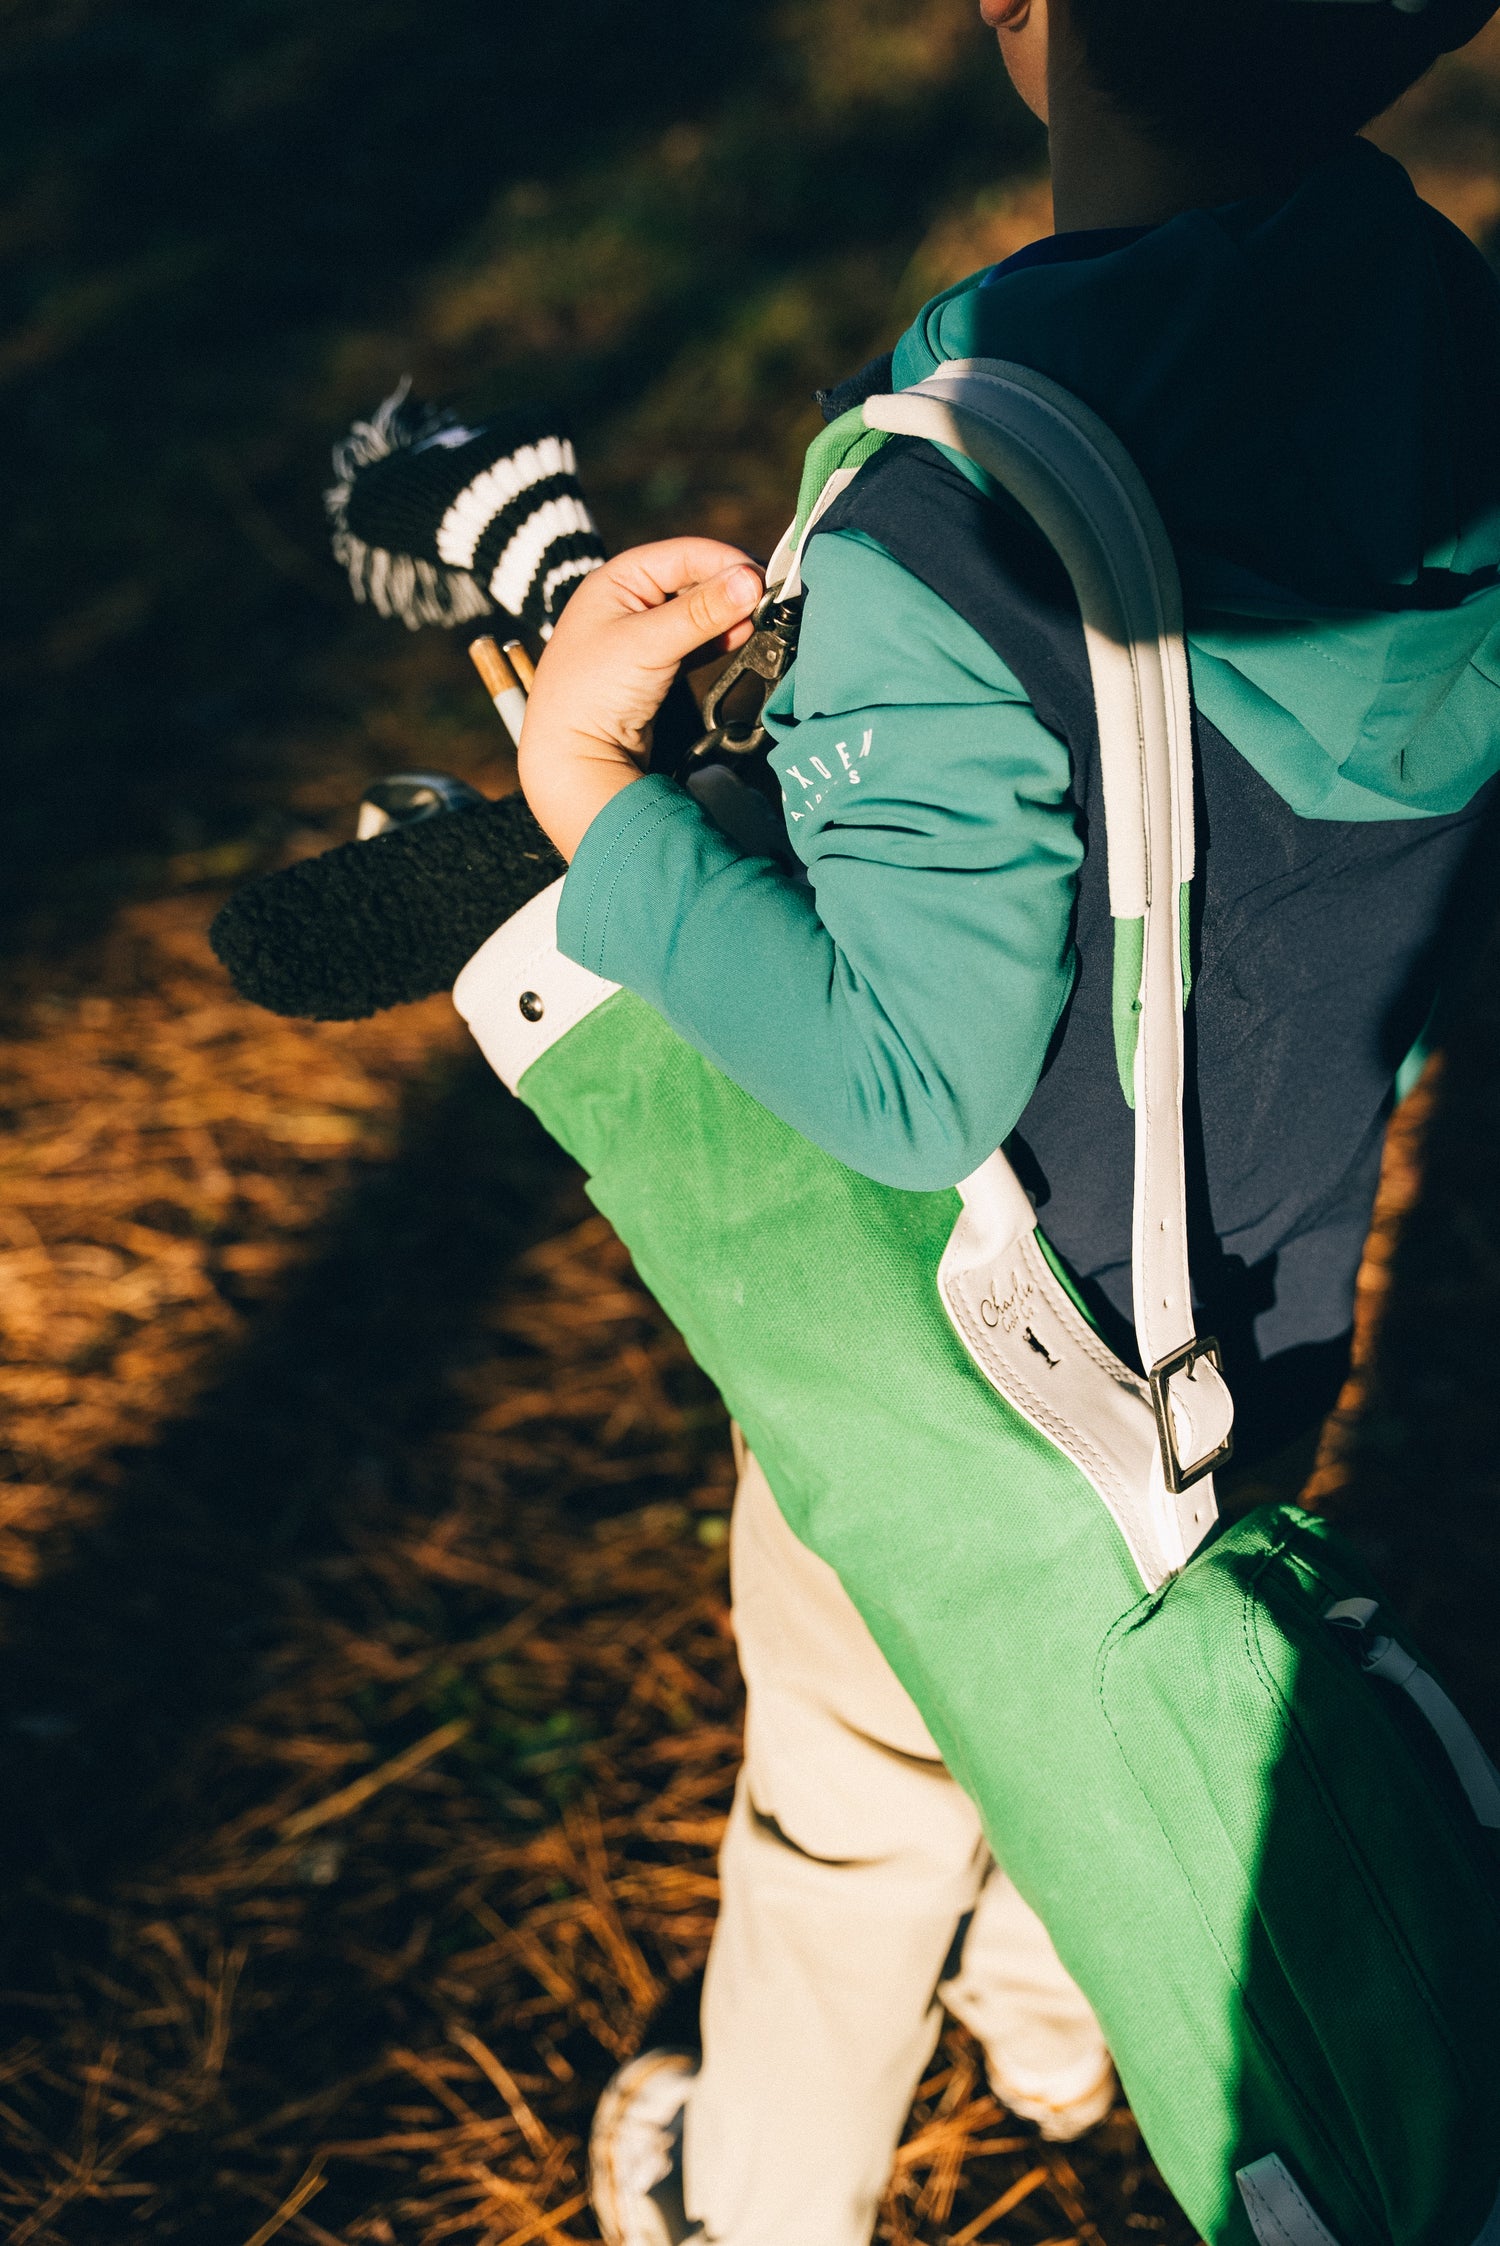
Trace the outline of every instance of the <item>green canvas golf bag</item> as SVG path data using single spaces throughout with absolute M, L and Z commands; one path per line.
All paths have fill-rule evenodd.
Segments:
M 747 1434 L 794 1533 L 835 1568 L 1100 2020 L 1154 2157 L 1189 2217 L 1213 2246 L 1500 2246 L 1500 1780 L 1351 1553 L 1320 1522 L 1284 1505 L 1220 1526 L 1211 1475 L 1230 1447 L 1232 1408 L 1213 1340 L 1196 1335 L 1189 1277 L 1184 1156 L 1184 900 L 1193 877 L 1193 726 L 1176 567 L 1156 511 L 1118 440 L 1080 403 L 1027 369 L 974 360 L 863 407 L 868 429 L 935 441 L 977 463 L 1039 527 L 1068 570 L 1083 618 L 1099 727 L 1110 903 L 1134 1049 L 1123 1054 L 1134 1111 L 1133 1291 L 1142 1376 L 1111 1351 L 1054 1269 L 1031 1202 L 999 1151 L 955 1192 L 906 1193 L 870 1182 L 810 1145 L 732 1084 L 644 1003 L 557 952 L 557 887 L 530 902 L 468 963 L 454 997 L 494 1068 L 586 1169 L 592 1193 Z M 771 565 L 786 597 L 795 594 L 810 516 Z

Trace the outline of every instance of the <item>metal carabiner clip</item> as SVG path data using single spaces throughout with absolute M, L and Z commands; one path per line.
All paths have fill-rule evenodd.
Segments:
M 745 758 L 763 747 L 768 737 L 762 714 L 771 693 L 795 656 L 804 595 L 782 603 L 775 592 L 767 591 L 753 613 L 753 635 L 732 658 L 707 695 L 701 712 L 706 731 L 690 753 L 689 764 L 716 754 Z

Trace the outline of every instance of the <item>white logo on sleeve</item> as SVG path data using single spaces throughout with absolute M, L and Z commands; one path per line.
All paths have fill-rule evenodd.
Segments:
M 857 764 L 870 756 L 874 729 L 865 729 L 858 752 L 852 756 L 847 742 L 835 743 L 834 752 L 842 770 L 834 771 L 818 756 L 809 755 L 805 760 L 822 781 L 832 783 L 847 776 L 851 785 L 860 785 L 862 777 Z M 797 782 L 803 793 L 803 809 L 796 809 L 783 788 L 782 801 L 790 820 L 799 822 L 811 808 L 821 804 L 824 792 L 817 779 L 809 778 L 795 763 L 786 768 L 788 778 Z M 812 806 L 806 805 L 806 795 L 812 796 Z
M 849 777 L 851 784 L 860 784 L 861 775 L 855 766 L 857 760 L 851 758 L 847 743 L 841 742 L 835 745 L 835 751 Z M 872 729 L 866 729 L 858 755 L 858 760 L 863 760 L 869 756 L 873 735 Z

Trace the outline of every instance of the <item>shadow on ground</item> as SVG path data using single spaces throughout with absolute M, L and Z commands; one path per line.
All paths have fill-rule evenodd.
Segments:
M 356 1187 L 321 1240 L 316 1259 L 251 1324 L 248 1341 L 185 1417 L 166 1426 L 151 1448 L 124 1455 L 98 1527 L 78 1540 L 69 1562 L 28 1590 L 7 1592 L 0 1683 L 8 1726 L 0 1736 L 0 1787 L 9 1806 L 0 1834 L 4 1977 L 12 1986 L 28 1978 L 51 1901 L 83 1885 L 117 1882 L 201 1816 L 200 1747 L 266 1688 L 265 1655 L 286 1637 L 308 1568 L 357 1533 L 377 1533 L 394 1477 L 464 1416 L 451 1379 L 466 1353 L 487 1349 L 482 1320 L 518 1250 L 578 1219 L 583 1204 L 575 1170 L 478 1060 L 450 1070 L 441 1088 L 414 1097 L 400 1154 Z M 243 1804 L 220 1798 L 212 1813 L 227 1822 Z

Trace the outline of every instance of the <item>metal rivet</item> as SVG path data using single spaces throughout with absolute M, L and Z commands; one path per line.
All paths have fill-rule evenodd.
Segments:
M 545 1009 L 543 1001 L 536 992 L 528 990 L 522 993 L 519 998 L 519 1009 L 525 1019 L 531 1022 L 539 1021 L 543 1017 Z

